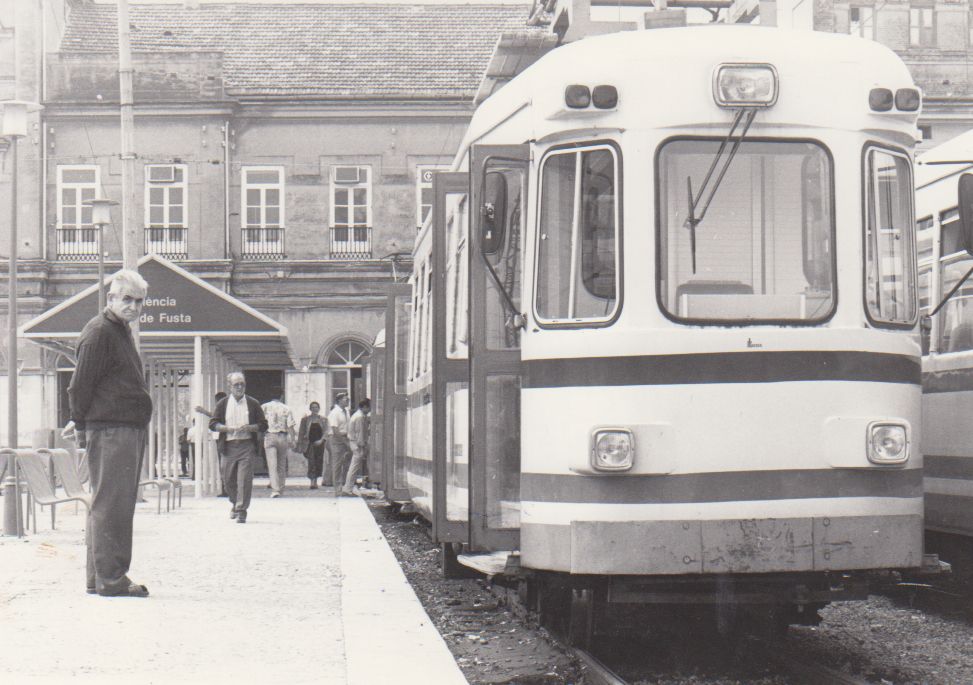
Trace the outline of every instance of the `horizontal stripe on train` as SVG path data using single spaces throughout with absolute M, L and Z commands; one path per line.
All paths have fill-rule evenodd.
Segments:
M 847 469 L 760 471 L 666 475 L 632 475 L 586 476 L 524 473 L 521 477 L 521 500 L 547 502 L 662 503 L 717 502 L 881 496 L 885 497 L 910 498 L 922 496 L 922 469 L 888 470 L 875 468 L 855 470 Z
M 971 499 L 967 497 L 928 493 L 925 499 L 925 527 L 935 530 L 966 534 L 973 532 L 973 512 Z
M 610 357 L 525 360 L 524 388 L 542 388 L 584 386 L 670 385 L 714 383 L 760 383 L 806 381 L 858 381 L 913 384 L 919 385 L 921 381 L 920 358 L 896 354 L 855 351 L 768 351 Z
M 962 369 L 944 370 L 932 372 L 923 372 L 922 377 L 922 388 L 924 394 L 928 394 L 952 392 L 973 391 L 973 369 L 969 368 Z
M 727 520 L 776 519 L 794 517 L 797 511 L 804 518 L 832 517 L 922 515 L 923 497 L 903 498 L 884 497 L 880 495 L 858 498 L 833 498 L 692 503 L 629 503 L 625 504 L 560 502 L 522 502 L 522 522 L 561 525 L 574 521 L 636 521 Z
M 404 459 L 407 467 L 410 472 L 428 478 L 432 477 L 432 460 L 412 457 L 400 457 L 400 459 Z M 451 476 L 449 484 L 457 487 L 468 488 L 468 466 L 466 462 L 453 463 L 450 468 Z
M 946 456 L 923 454 L 924 472 L 925 478 L 969 479 L 973 481 L 973 457 Z

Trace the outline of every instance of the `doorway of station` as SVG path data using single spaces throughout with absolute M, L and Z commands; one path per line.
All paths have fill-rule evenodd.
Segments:
M 246 393 L 263 404 L 273 399 L 282 397 L 284 389 L 284 372 L 280 370 L 252 370 L 244 370 L 246 385 Z
M 329 406 L 333 406 L 339 393 L 349 393 L 350 401 L 349 410 L 354 412 L 358 402 L 368 397 L 368 370 L 369 349 L 360 342 L 352 340 L 346 340 L 335 345 L 328 357 L 327 363 L 329 376 Z

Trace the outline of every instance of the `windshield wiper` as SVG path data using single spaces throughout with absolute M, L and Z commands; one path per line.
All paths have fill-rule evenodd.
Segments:
M 730 129 L 727 135 L 723 140 L 705 176 L 698 195 L 694 199 L 692 185 L 692 177 L 687 175 L 688 209 L 688 215 L 685 225 L 690 231 L 690 243 L 692 266 L 692 273 L 696 274 L 696 228 L 703 220 L 716 192 L 720 185 L 756 114 L 756 109 L 748 108 L 742 108 L 737 111 Z M 714 172 L 724 156 L 727 146 L 732 140 L 732 145 L 713 184 L 710 188 L 709 184 Z M 709 190 L 698 216 L 696 212 L 709 186 Z M 734 138 L 734 133 L 743 121 L 743 127 L 738 138 Z

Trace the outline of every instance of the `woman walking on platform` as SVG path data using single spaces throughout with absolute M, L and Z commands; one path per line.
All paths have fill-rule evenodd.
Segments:
M 327 421 L 325 417 L 319 414 L 320 406 L 318 402 L 312 402 L 309 407 L 311 413 L 302 418 L 299 430 L 299 437 L 298 450 L 304 454 L 307 460 L 307 475 L 310 481 L 310 489 L 318 489 L 317 478 L 322 477 L 321 486 L 328 486 L 332 484 L 328 476 L 330 472 L 329 464 L 324 464 L 325 445 L 327 430 Z

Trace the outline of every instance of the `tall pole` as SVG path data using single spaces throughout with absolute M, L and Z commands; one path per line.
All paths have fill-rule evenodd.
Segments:
M 131 55 L 129 8 L 128 0 L 117 0 L 120 104 L 121 155 L 122 163 L 122 212 L 123 216 L 122 253 L 123 268 L 134 269 L 140 256 L 139 251 L 140 241 L 137 234 L 138 223 L 135 205 L 135 139 L 133 83 L 133 71 Z
M 18 220 L 17 201 L 17 161 L 17 144 L 18 136 L 12 135 L 8 137 L 12 162 L 11 185 L 11 202 L 8 280 L 8 352 L 7 356 L 8 368 L 8 448 L 18 448 L 18 399 L 17 332 L 17 314 L 18 310 L 17 291 Z
M 11 185 L 11 203 L 8 284 L 8 352 L 7 356 L 8 406 L 8 447 L 14 449 L 18 447 L 18 400 L 17 393 L 18 377 L 17 354 L 17 257 L 18 251 L 17 222 L 17 134 L 8 137 L 12 162 Z M 11 453 L 6 456 L 6 476 L 3 483 L 4 504 L 3 535 L 23 536 L 20 514 L 20 497 L 17 479 L 16 457 Z
M 98 314 L 104 311 L 106 306 L 104 286 L 105 275 L 104 274 L 104 248 L 103 244 L 105 223 L 98 223 L 98 287 L 97 291 L 98 299 Z

